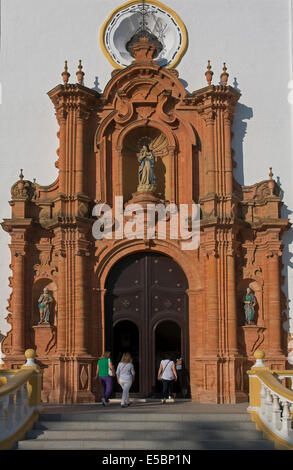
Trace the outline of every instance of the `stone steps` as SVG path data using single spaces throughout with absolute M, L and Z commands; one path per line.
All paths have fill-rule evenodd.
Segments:
M 47 430 L 52 431 L 74 431 L 82 429 L 86 429 L 90 431 L 99 431 L 101 428 L 101 421 L 40 421 L 35 424 L 34 429 L 43 431 Z M 167 421 L 168 431 L 175 431 L 180 432 L 185 431 L 192 432 L 199 432 L 203 430 L 211 430 L 215 429 L 220 430 L 227 430 L 227 421 L 216 421 L 204 422 L 205 421 L 194 422 L 190 421 L 182 422 Z M 154 425 L 156 431 L 166 431 L 166 421 L 127 421 L 127 429 L 130 431 L 154 431 Z M 103 431 L 112 431 L 121 430 L 121 420 L 116 421 L 103 421 Z M 255 427 L 251 421 L 241 423 L 241 430 L 249 431 L 250 432 L 255 431 Z M 232 431 L 240 429 L 238 423 L 239 422 L 229 421 L 229 429 Z
M 106 440 L 98 441 L 65 440 L 61 441 L 57 440 L 32 441 L 28 440 L 19 442 L 18 449 L 23 450 L 274 450 L 273 444 L 268 441 L 217 441 L 218 440 L 198 441 L 190 440 L 181 441 L 177 439 L 173 441 L 151 440 L 117 441 L 110 441 Z
M 127 426 L 127 429 L 123 429 L 111 431 L 102 429 L 103 430 L 90 430 L 86 429 L 74 430 L 43 430 L 33 430 L 27 433 L 26 439 L 49 440 L 104 440 L 106 439 L 111 441 L 116 440 L 126 440 L 130 441 L 139 440 L 177 440 L 180 430 L 171 431 L 169 430 L 130 430 Z M 219 430 L 215 428 L 213 429 L 196 431 L 192 432 L 192 437 L 196 440 L 203 440 L 203 441 L 211 439 L 228 440 L 261 440 L 262 436 L 259 431 L 251 430 Z
M 21 450 L 96 450 L 100 449 L 115 450 L 253 450 L 274 450 L 274 443 L 262 439 L 262 435 L 251 421 L 248 413 L 184 413 L 160 411 L 156 413 L 117 408 L 115 412 L 106 408 L 85 413 L 83 412 L 77 413 L 73 412 L 53 414 L 49 413 L 41 414 L 39 420 L 27 434 L 25 439 L 18 442 L 17 448 Z
M 46 421 L 46 422 L 51 421 L 56 422 L 60 421 L 65 422 L 79 421 L 88 422 L 115 422 L 119 421 L 130 422 L 175 422 L 199 422 L 205 423 L 208 422 L 248 422 L 252 425 L 250 415 L 247 413 L 216 414 L 198 413 L 187 413 L 169 412 L 159 413 L 136 411 L 131 411 L 131 407 L 120 411 L 120 409 L 114 412 L 106 410 L 86 413 L 62 413 L 54 414 L 50 413 L 46 414 L 40 414 L 39 418 L 39 422 Z

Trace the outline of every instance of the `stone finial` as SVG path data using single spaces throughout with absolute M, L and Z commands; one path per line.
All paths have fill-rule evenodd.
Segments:
M 210 60 L 208 60 L 207 71 L 205 73 L 206 79 L 208 83 L 208 85 L 211 85 L 213 74 L 214 74 L 212 70 L 211 69 Z
M 39 373 L 41 372 L 40 368 L 37 363 L 36 365 L 35 359 L 36 357 L 36 351 L 32 349 L 27 349 L 25 352 L 26 363 L 21 367 L 21 369 L 30 368 L 34 368 L 37 373 Z M 36 401 L 36 396 L 35 399 Z
M 225 61 L 223 64 L 223 71 L 220 77 L 223 85 L 226 86 L 228 81 L 229 74 L 227 73 L 227 69 Z
M 269 177 L 270 179 L 268 183 L 268 186 L 270 191 L 270 195 L 273 196 L 275 184 L 275 180 L 274 182 L 273 177 L 272 167 L 270 167 Z
M 256 362 L 254 366 L 252 367 L 265 367 L 263 360 L 265 356 L 265 355 L 264 351 L 258 349 L 254 352 L 254 356 L 256 360 Z
M 133 35 L 131 39 L 127 42 L 126 46 L 126 50 L 131 54 L 135 61 L 151 61 L 160 54 L 161 50 L 163 49 L 163 45 L 155 35 L 145 30 L 140 30 Z
M 20 172 L 19 176 L 19 180 L 15 183 L 14 184 L 11 189 L 11 194 L 13 199 L 18 199 L 31 200 L 35 193 L 35 185 L 31 182 L 27 180 L 24 180 L 23 169 L 21 169 Z
M 68 71 L 67 60 L 65 60 L 65 63 L 64 70 L 61 75 L 62 75 L 63 81 L 65 86 L 68 83 L 70 75 Z
M 83 65 L 82 67 L 82 62 L 83 61 L 79 60 L 78 71 L 76 73 L 78 83 L 81 85 L 83 84 L 83 81 L 85 73 L 82 71 Z
M 25 351 L 26 363 L 23 365 L 28 366 L 36 366 L 37 364 L 35 362 L 36 353 L 35 350 L 32 349 L 28 349 Z
M 23 190 L 24 186 L 24 180 L 23 182 L 24 177 L 23 173 L 23 169 L 20 169 L 19 180 L 17 184 L 17 186 L 20 191 Z

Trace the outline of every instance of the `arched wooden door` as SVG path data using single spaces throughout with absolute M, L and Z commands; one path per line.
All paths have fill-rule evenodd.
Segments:
M 107 350 L 116 351 L 118 347 L 114 345 L 114 326 L 123 321 L 132 322 L 138 328 L 138 339 L 130 340 L 129 348 L 135 353 L 133 343 L 138 344 L 139 380 L 137 395 L 146 397 L 155 393 L 156 383 L 156 364 L 157 360 L 156 353 L 156 328 L 161 322 L 169 320 L 175 322 L 181 327 L 177 330 L 181 332 L 180 344 L 186 367 L 189 368 L 188 299 L 186 292 L 188 288 L 186 276 L 178 264 L 170 257 L 157 253 L 140 252 L 123 258 L 111 269 L 106 281 L 105 312 L 105 342 Z M 115 357 L 114 362 L 120 359 Z

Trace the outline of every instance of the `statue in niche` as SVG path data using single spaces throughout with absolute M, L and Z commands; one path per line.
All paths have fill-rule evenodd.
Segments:
M 148 145 L 143 145 L 138 155 L 139 169 L 139 182 L 138 189 L 139 191 L 144 190 L 149 190 L 153 191 L 156 187 L 155 180 L 154 169 L 155 157 L 153 151 L 149 149 Z
M 256 304 L 256 301 L 254 296 L 250 288 L 248 287 L 246 291 L 246 293 L 243 299 L 245 316 L 246 324 L 251 325 L 251 324 L 255 324 L 254 318 L 255 314 L 255 310 L 254 308 Z
M 41 295 L 38 300 L 38 306 L 40 314 L 40 319 L 39 324 L 49 324 L 50 311 L 49 306 L 50 304 L 53 300 L 52 296 L 49 294 L 48 289 L 49 288 L 45 287 L 42 294 Z

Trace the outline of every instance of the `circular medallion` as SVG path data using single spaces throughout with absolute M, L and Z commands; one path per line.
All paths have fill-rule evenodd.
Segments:
M 175 67 L 179 62 L 186 50 L 187 46 L 187 34 L 185 26 L 176 13 L 156 0 L 150 0 L 143 4 L 140 0 L 131 0 L 114 10 L 102 26 L 100 34 L 100 42 L 102 50 L 112 65 L 116 68 L 124 68 L 131 64 L 133 59 L 127 50 L 126 45 L 137 31 L 143 27 L 156 36 L 163 46 L 162 50 L 156 60 L 161 66 L 165 66 L 169 68 Z

